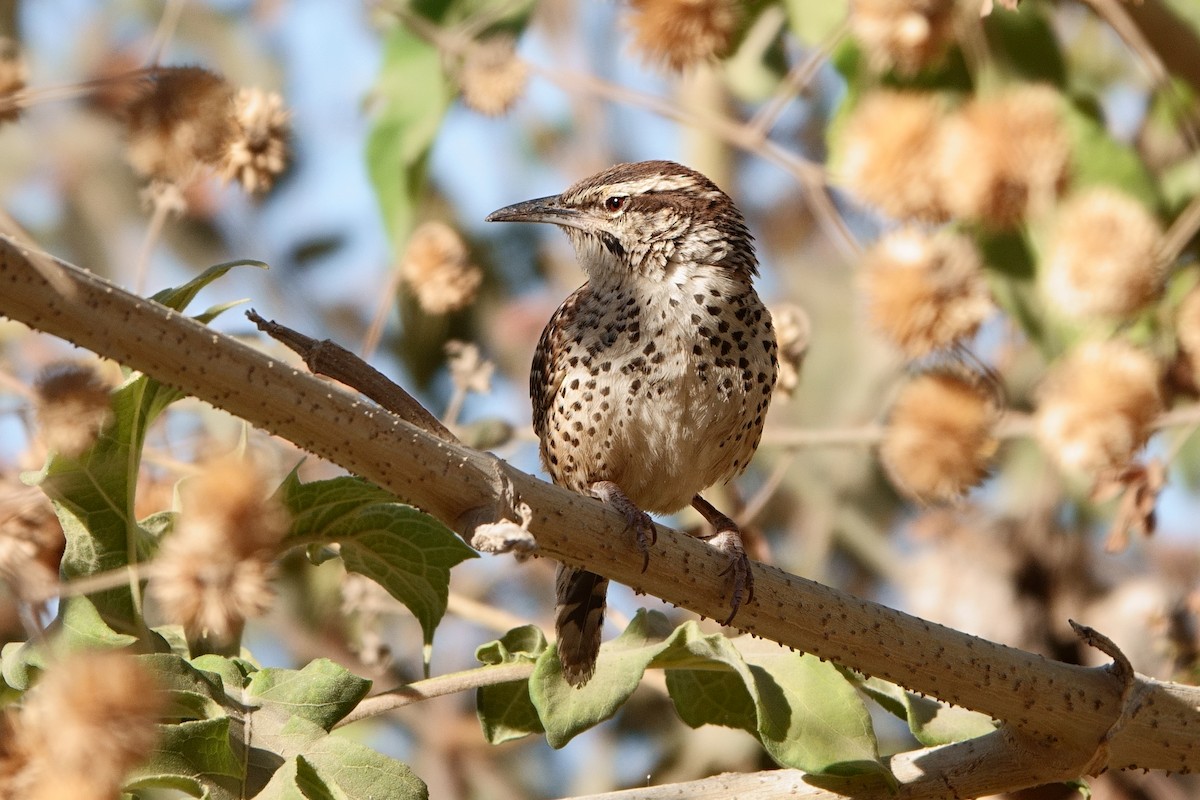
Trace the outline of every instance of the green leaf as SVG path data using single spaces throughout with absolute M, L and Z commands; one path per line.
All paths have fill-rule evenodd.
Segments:
M 486 740 L 493 745 L 545 731 L 530 696 L 528 680 L 507 683 L 480 687 L 476 694 L 476 709 Z M 476 658 L 485 665 L 498 665 L 514 663 L 534 663 L 548 649 L 545 636 L 537 626 L 527 625 L 509 631 L 500 639 L 480 646 L 476 651 Z
M 646 668 L 663 649 L 663 641 L 670 633 L 669 621 L 660 613 L 640 609 L 625 631 L 616 639 L 602 647 L 594 677 L 583 687 L 573 687 L 563 678 L 556 647 L 550 647 L 540 657 L 529 682 L 529 693 L 546 733 L 547 741 L 552 747 L 560 748 L 581 732 L 613 716 L 635 690 Z
M 350 798 L 378 797 L 399 800 L 428 800 L 428 788 L 406 765 L 350 740 L 328 734 L 317 725 L 299 717 L 291 717 L 286 724 L 270 736 L 281 747 L 275 751 L 289 758 L 303 756 L 312 769 L 305 778 L 305 784 L 311 786 L 323 785 L 330 791 L 337 791 Z
M 297 755 L 284 763 L 264 789 L 255 796 L 255 800 L 353 800 L 336 786 L 326 783 L 312 764 L 302 756 Z
M 877 743 L 869 713 L 860 695 L 836 666 L 809 654 L 798 654 L 768 642 L 741 639 L 738 644 L 754 676 L 761 701 L 759 735 L 764 746 L 776 761 L 816 773 L 842 775 L 875 774 L 888 778 L 890 774 L 879 760 Z
M 846 19 L 849 7 L 848 0 L 826 0 L 816 3 L 806 0 L 785 0 L 784 5 L 790 30 L 799 39 L 806 44 L 811 46 L 820 45 Z
M 446 611 L 450 569 L 464 560 L 478 555 L 451 531 L 434 518 L 411 507 L 398 503 L 393 496 L 359 479 L 347 477 L 301 484 L 293 471 L 280 488 L 281 499 L 294 517 L 286 543 L 292 545 L 339 543 L 346 568 L 375 580 L 414 613 L 422 627 L 426 644 L 431 644 L 434 630 Z
M 201 290 L 233 268 L 239 266 L 252 266 L 268 270 L 268 265 L 260 261 L 242 259 L 215 265 L 208 268 L 200 274 L 180 287 L 168 288 L 155 293 L 150 299 L 167 306 L 176 311 L 182 312 Z M 221 312 L 209 310 L 210 319 Z M 201 320 L 206 322 L 210 320 Z
M 134 772 L 130 779 L 133 786 L 183 786 L 204 787 L 215 800 L 241 797 L 243 766 L 231 743 L 231 718 L 223 717 L 160 726 L 161 737 L 150 760 Z
M 417 36 L 402 26 L 396 26 L 386 41 L 381 69 L 375 88 L 377 111 L 366 145 L 367 166 L 378 200 L 386 228 L 393 242 L 400 242 L 406 237 L 414 222 L 416 205 L 425 182 L 425 170 L 428 154 L 452 98 L 452 91 L 442 69 L 442 55 L 436 46 Z
M 158 685 L 170 697 L 170 706 L 164 716 L 180 718 L 184 720 L 217 719 L 228 715 L 227 706 L 229 701 L 225 693 L 223 683 L 219 675 L 204 672 L 176 654 L 149 654 L 140 656 L 138 660 L 154 674 Z
M 1140 157 L 1133 148 L 1112 138 L 1094 104 L 1084 99 L 1068 105 L 1066 119 L 1073 146 L 1072 169 L 1072 182 L 1075 190 L 1098 185 L 1110 186 L 1131 196 L 1144 204 L 1155 214 L 1161 209 L 1162 201 L 1154 180 Z
M 137 637 L 116 632 L 107 624 L 87 597 L 62 598 L 58 615 L 49 632 L 52 636 L 46 639 L 7 643 L 0 653 L 0 672 L 8 686 L 23 691 L 33 682 L 35 672 L 43 670 L 47 662 L 46 653 L 49 642 L 52 649 L 66 651 L 120 649 L 138 642 Z
M 152 539 L 138 526 L 133 512 L 134 492 L 145 433 L 152 421 L 181 394 L 145 376 L 132 377 L 112 394 L 113 422 L 101 432 L 94 445 L 76 458 L 54 454 L 40 473 L 21 476 L 26 483 L 40 486 L 52 501 L 66 537 L 66 547 L 61 564 L 62 577 L 69 579 L 117 569 L 142 560 L 152 546 Z M 98 611 L 114 628 L 130 631 L 137 630 L 139 623 L 130 586 L 96 592 L 90 596 Z
M 663 614 L 641 610 L 621 636 L 601 648 L 594 678 L 581 688 L 571 687 L 562 677 L 555 648 L 549 648 L 540 656 L 528 689 L 551 746 L 560 747 L 582 731 L 614 715 L 632 693 L 648 666 L 665 669 L 667 688 L 682 720 L 690 725 L 717 724 L 744 730 L 758 737 L 768 752 L 781 764 L 815 773 L 841 776 L 866 774 L 893 780 L 878 758 L 876 742 L 868 713 L 854 687 L 834 667 L 810 656 L 801 656 L 773 644 L 746 638 L 732 641 L 719 633 L 705 635 L 694 621 L 672 630 Z
M 974 738 L 994 732 L 996 728 L 994 721 L 985 715 L 957 707 L 907 691 L 896 685 L 878 678 L 874 677 L 858 681 L 861 688 L 887 711 L 907 722 L 912 733 L 923 745 L 934 746 Z
M 327 731 L 353 709 L 369 691 L 373 682 L 358 677 L 328 659 L 316 659 L 300 670 L 266 668 L 252 674 L 246 691 L 250 697 L 282 706 L 291 714 L 315 723 Z
M 706 723 L 738 728 L 756 735 L 759 727 L 757 686 L 749 667 L 729 639 L 720 634 L 704 635 L 693 621 L 678 628 L 661 655 L 654 664 L 667 669 L 666 679 L 668 690 L 682 720 L 693 728 Z
M 1001 10 L 984 17 L 983 23 L 991 54 L 1006 67 L 1011 76 L 1024 81 L 1048 83 L 1060 88 L 1065 86 L 1067 78 L 1066 65 L 1050 20 L 1039 3 L 1022 3 L 1016 11 Z

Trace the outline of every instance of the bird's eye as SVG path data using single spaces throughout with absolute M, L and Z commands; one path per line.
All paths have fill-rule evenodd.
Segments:
M 623 209 L 628 200 L 628 195 L 613 195 L 606 198 L 604 202 L 605 209 L 609 212 L 615 213 Z

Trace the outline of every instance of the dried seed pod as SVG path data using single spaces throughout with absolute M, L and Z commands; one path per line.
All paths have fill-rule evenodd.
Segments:
M 853 0 L 850 7 L 849 24 L 852 35 L 858 40 L 869 64 L 878 71 L 894 69 L 903 74 L 911 75 L 932 64 L 941 56 L 954 37 L 954 0 Z
M 209 464 L 202 474 L 183 485 L 183 510 L 175 530 L 163 542 L 156 561 L 156 577 L 150 589 L 168 618 L 184 626 L 190 637 L 207 636 L 224 643 L 235 638 L 246 619 L 265 613 L 274 597 L 269 582 L 273 560 L 290 521 L 283 507 L 270 495 L 265 476 L 253 465 L 241 459 L 225 458 Z
M 1147 351 L 1120 341 L 1084 342 L 1052 367 L 1039 390 L 1036 417 L 1037 436 L 1044 450 L 1063 470 L 1096 478 L 1103 472 L 1123 469 L 1151 436 L 1153 423 L 1164 409 L 1158 362 Z
M 993 392 L 979 377 L 959 371 L 937 370 L 917 375 L 902 388 L 892 407 L 880 451 L 881 462 L 893 485 L 909 498 L 926 503 L 948 502 L 959 498 L 985 478 L 998 445 L 994 430 L 1000 412 Z
M 909 358 L 919 358 L 958 343 L 973 335 L 994 309 L 978 253 L 970 238 L 949 232 L 931 234 L 909 227 L 886 235 L 864 257 L 862 280 L 873 325 Z
M 268 191 L 287 165 L 290 115 L 278 93 L 243 87 L 234 98 L 232 116 L 234 129 L 222 157 L 220 171 L 224 180 L 237 180 L 247 193 L 253 194 Z
M 469 108 L 489 116 L 498 116 L 504 114 L 513 106 L 523 93 L 528 79 L 528 65 L 515 55 L 514 40 L 508 37 L 495 37 L 470 50 L 464 62 L 460 77 L 460 82 L 463 100 Z
M 1097 317 L 1127 317 L 1141 310 L 1161 295 L 1168 266 L 1160 254 L 1162 227 L 1143 205 L 1119 191 L 1106 188 L 1097 188 L 1082 193 L 1065 204 L 1055 222 L 1050 249 L 1044 268 L 1043 288 L 1049 300 L 1066 315 L 1074 318 Z
M 937 178 L 945 205 L 952 214 L 998 229 L 1005 229 L 1048 210 L 1066 185 L 1072 148 L 1063 117 L 1061 96 L 1051 87 L 1031 84 L 997 96 L 975 98 L 948 119 L 938 144 Z
M 454 229 L 442 222 L 426 222 L 419 226 L 412 234 L 400 268 L 402 276 L 415 293 L 422 308 L 429 314 L 444 314 L 461 309 L 473 302 L 483 277 L 481 270 L 469 262 L 469 254 L 465 244 Z
M 671 69 L 681 71 L 699 62 L 724 56 L 728 53 L 740 19 L 739 4 L 734 0 L 630 0 L 631 13 L 628 19 L 634 33 L 634 46 L 651 61 L 663 63 Z
M 936 167 L 938 134 L 942 123 L 942 112 L 940 100 L 933 94 L 879 90 L 865 96 L 846 121 L 837 171 L 840 182 L 865 202 L 898 219 L 914 219 L 941 223 L 949 218 L 937 179 Z

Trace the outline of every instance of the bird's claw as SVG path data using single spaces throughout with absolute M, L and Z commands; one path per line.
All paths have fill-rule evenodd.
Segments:
M 735 530 L 721 530 L 708 537 L 704 537 L 708 543 L 729 557 L 729 563 L 719 574 L 723 576 L 729 576 L 733 585 L 730 602 L 731 612 L 727 619 L 722 622 L 722 626 L 729 626 L 743 604 L 752 600 L 754 595 L 754 581 L 749 559 L 744 550 L 741 539 L 740 532 Z
M 649 564 L 650 551 L 657 541 L 657 530 L 651 517 L 628 498 L 617 484 L 606 480 L 592 484 L 591 489 L 592 494 L 624 515 L 626 522 L 626 530 L 633 530 L 637 549 L 643 556 L 642 573 L 646 572 Z
M 657 530 L 651 518 L 644 512 L 638 510 L 633 515 L 627 515 L 627 525 L 634 531 L 637 548 L 643 554 L 643 564 L 641 572 L 646 573 L 649 563 L 650 551 L 657 541 Z

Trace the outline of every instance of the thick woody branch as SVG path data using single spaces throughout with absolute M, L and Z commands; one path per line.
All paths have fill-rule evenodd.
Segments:
M 490 454 L 449 442 L 334 386 L 284 364 L 158 304 L 129 294 L 85 271 L 61 264 L 62 276 L 73 288 L 63 295 L 20 248 L 0 238 L 0 313 L 135 368 L 372 480 L 442 520 L 467 537 L 481 523 L 521 519 L 515 507 L 529 506 L 528 528 L 543 555 L 596 572 L 711 618 L 727 614 L 726 559 L 700 540 L 661 527 L 646 573 L 621 516 L 594 500 L 551 485 L 519 471 Z M 1095 769 L 1135 767 L 1189 772 L 1200 767 L 1200 690 L 1156 682 L 1138 675 L 1132 688 L 1108 671 L 1064 664 L 972 637 L 763 565 L 755 564 L 755 598 L 737 613 L 738 628 L 1002 720 L 1010 758 L 1033 752 L 1059 778 L 1078 776 L 1088 765 Z M 1108 750 L 1100 764 L 1094 757 L 1101 746 Z

